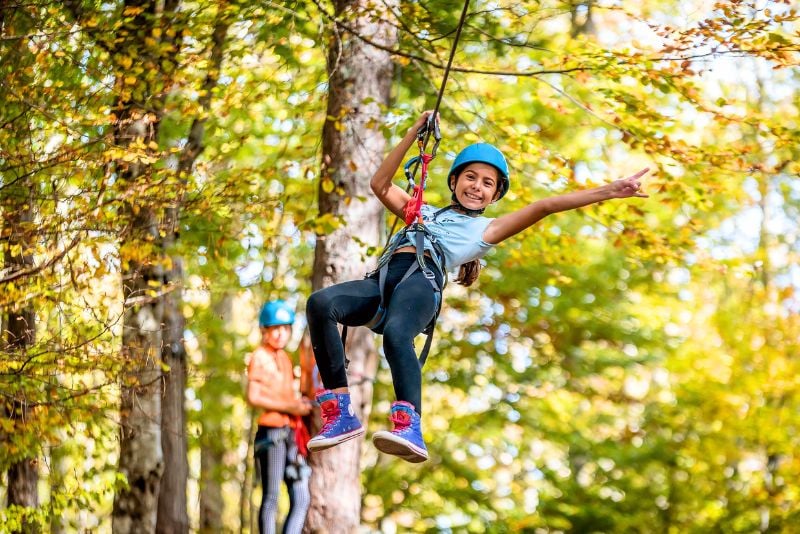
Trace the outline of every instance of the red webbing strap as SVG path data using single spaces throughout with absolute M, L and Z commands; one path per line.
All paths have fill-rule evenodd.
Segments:
M 431 154 L 422 153 L 421 156 L 421 170 L 420 183 L 414 186 L 413 193 L 411 198 L 406 205 L 404 209 L 404 220 L 407 226 L 415 221 L 421 222 L 421 208 L 424 203 L 423 198 L 423 193 L 425 188 L 428 168 L 428 164 L 435 157 Z

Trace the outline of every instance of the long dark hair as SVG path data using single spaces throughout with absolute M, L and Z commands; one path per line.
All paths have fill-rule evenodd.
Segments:
M 471 286 L 477 279 L 480 273 L 481 265 L 479 259 L 475 259 L 460 266 L 458 275 L 454 282 L 467 287 Z M 455 186 L 459 176 L 468 163 L 465 163 L 452 171 L 448 178 L 452 193 L 451 200 L 453 205 L 469 214 L 476 215 L 482 214 L 485 208 L 478 210 L 471 210 L 461 205 L 456 196 L 455 191 Z M 496 184 L 493 202 L 505 194 L 505 191 L 500 189 L 501 183 Z M 500 177 L 504 175 L 500 169 L 497 169 Z
M 480 261 L 479 259 L 475 259 L 460 266 L 457 277 L 454 282 L 467 287 L 472 285 L 477 279 L 479 275 L 481 267 Z

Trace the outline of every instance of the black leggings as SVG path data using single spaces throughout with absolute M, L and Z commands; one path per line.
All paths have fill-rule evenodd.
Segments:
M 387 307 L 383 333 L 385 354 L 390 367 L 397 400 L 410 402 L 421 414 L 421 369 L 413 343 L 414 339 L 429 324 L 435 313 L 437 303 L 432 285 L 419 269 L 400 284 L 401 278 L 416 259 L 415 253 L 396 253 L 390 261 L 385 287 Z M 307 315 L 313 349 L 323 384 L 328 389 L 348 387 L 347 377 L 344 365 L 345 355 L 337 324 L 352 326 L 364 325 L 372 319 L 381 303 L 377 275 L 366 279 L 337 284 L 314 292 L 307 302 Z M 434 269 L 441 287 L 441 275 Z
M 311 470 L 300 455 L 294 437 L 294 431 L 288 427 L 269 427 L 259 426 L 255 440 L 255 455 L 259 465 L 262 487 L 262 499 L 259 511 L 259 534 L 273 534 L 276 530 L 277 515 L 281 480 L 286 484 L 289 497 L 289 511 L 282 530 L 283 534 L 301 534 L 310 504 L 309 479 Z

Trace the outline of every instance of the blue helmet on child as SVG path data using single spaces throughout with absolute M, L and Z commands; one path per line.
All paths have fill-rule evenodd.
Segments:
M 500 177 L 500 182 L 498 186 L 499 195 L 498 200 L 506 194 L 510 186 L 509 177 L 509 168 L 505 158 L 500 150 L 488 143 L 476 143 L 466 147 L 457 155 L 447 176 L 457 175 L 466 165 L 477 162 L 484 163 L 491 165 L 498 170 Z M 448 180 L 448 185 L 453 192 L 453 184 Z
M 293 308 L 288 305 L 284 300 L 275 300 L 266 303 L 262 306 L 259 317 L 259 327 L 267 327 L 283 325 L 291 325 L 294 323 L 295 315 Z

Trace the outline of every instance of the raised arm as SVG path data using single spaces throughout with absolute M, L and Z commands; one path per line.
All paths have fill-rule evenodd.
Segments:
M 370 183 L 371 189 L 385 207 L 400 218 L 404 218 L 404 209 L 411 196 L 401 188 L 393 183 L 392 180 L 410 147 L 415 144 L 417 131 L 425 124 L 432 111 L 425 111 L 408 131 L 403 138 L 386 157 L 373 176 Z
M 605 200 L 638 197 L 644 198 L 649 196 L 640 192 L 641 185 L 640 178 L 650 170 L 646 168 L 629 177 L 618 180 L 595 188 L 577 191 L 536 201 L 516 211 L 494 219 L 484 231 L 483 240 L 489 243 L 496 244 L 524 230 L 549 215 L 578 208 Z

